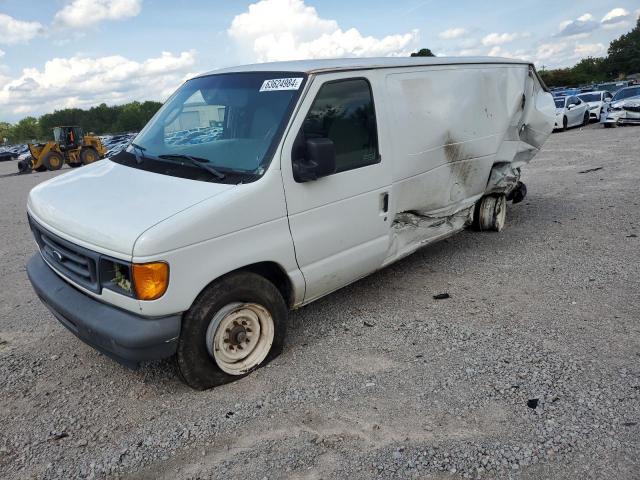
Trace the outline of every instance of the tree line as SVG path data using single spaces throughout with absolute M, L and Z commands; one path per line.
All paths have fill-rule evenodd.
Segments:
M 623 79 L 628 75 L 640 73 L 640 18 L 638 18 L 636 25 L 632 30 L 611 42 L 605 57 L 591 57 L 583 59 L 577 64 L 570 68 L 547 70 L 540 71 L 541 76 L 547 85 L 551 87 L 558 86 L 575 86 Z
M 27 117 L 14 124 L 0 121 L 0 145 L 6 137 L 8 143 L 22 143 L 34 141 L 53 140 L 53 128 L 57 126 L 71 126 L 78 125 L 82 127 L 86 133 L 105 134 L 140 130 L 150 119 L 162 105 L 160 102 L 150 101 L 141 102 L 135 101 L 127 104 L 110 106 L 103 103 L 87 110 L 76 108 L 69 108 L 42 115 L 38 118 L 32 117 Z

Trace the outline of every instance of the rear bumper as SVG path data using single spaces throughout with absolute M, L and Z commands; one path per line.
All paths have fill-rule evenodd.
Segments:
M 127 367 L 136 368 L 141 362 L 165 358 L 175 354 L 181 325 L 181 314 L 158 318 L 146 318 L 101 302 L 81 292 L 66 282 L 45 263 L 40 254 L 36 253 L 27 263 L 27 272 L 34 289 L 44 304 L 62 324 L 84 342 Z

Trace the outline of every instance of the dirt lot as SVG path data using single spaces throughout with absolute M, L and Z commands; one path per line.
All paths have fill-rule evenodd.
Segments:
M 530 192 L 525 202 L 509 207 L 507 227 L 501 234 L 464 232 L 290 315 L 288 347 L 274 363 L 233 384 L 207 392 L 194 392 L 179 383 L 172 362 L 161 362 L 130 372 L 83 344 L 56 322 L 31 290 L 23 267 L 35 248 L 26 222 L 25 207 L 28 189 L 54 175 L 48 172 L 14 177 L 15 161 L 0 166 L 0 478 L 241 478 L 245 479 L 394 478 L 538 478 L 611 479 L 637 478 L 640 470 L 640 162 L 640 128 L 603 129 L 597 125 L 554 135 L 523 175 Z M 450 299 L 433 300 L 433 294 L 449 292 Z

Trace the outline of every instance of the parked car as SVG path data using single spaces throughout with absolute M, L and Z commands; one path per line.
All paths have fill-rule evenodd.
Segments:
M 589 115 L 588 104 L 576 96 L 569 96 L 565 97 L 554 97 L 556 112 L 554 130 L 562 129 L 564 131 L 571 127 L 587 125 L 590 117 Z
M 601 120 L 605 127 L 614 127 L 618 125 L 636 124 L 640 124 L 640 85 L 623 88 L 616 92 L 603 115 Z
M 594 92 L 589 92 L 578 95 L 578 98 L 587 103 L 590 117 L 590 119 L 595 119 L 600 121 L 602 112 L 605 107 L 611 100 L 613 96 L 609 91 L 596 91 Z
M 500 231 L 504 226 L 507 200 L 520 201 L 525 196 L 520 170 L 535 156 L 552 131 L 555 104 L 530 63 L 506 59 L 437 57 L 321 60 L 261 64 L 220 70 L 194 78 L 181 85 L 123 153 L 42 183 L 29 192 L 28 218 L 40 251 L 29 260 L 27 272 L 37 294 L 63 325 L 84 341 L 126 365 L 175 355 L 180 375 L 192 388 L 205 389 L 237 379 L 270 360 L 284 348 L 288 309 L 301 307 L 472 224 L 478 229 Z M 166 141 L 187 124 L 196 131 L 215 125 L 223 131 L 206 142 L 174 143 Z
M 598 90 L 603 90 L 608 91 L 614 94 L 621 89 L 631 85 L 631 81 L 623 81 L 609 82 L 598 84 L 597 86 Z

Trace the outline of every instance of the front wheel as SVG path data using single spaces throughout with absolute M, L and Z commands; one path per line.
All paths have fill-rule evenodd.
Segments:
M 80 159 L 83 165 L 87 165 L 92 163 L 100 159 L 98 152 L 94 148 L 88 147 L 82 149 L 80 153 Z
M 61 169 L 64 163 L 64 157 L 59 153 L 55 151 L 49 151 L 43 159 L 42 164 L 47 170 L 51 171 L 55 171 Z
M 242 377 L 274 358 L 281 352 L 284 344 L 288 309 L 282 296 L 276 287 L 262 276 L 248 272 L 239 272 L 223 277 L 205 289 L 184 316 L 176 357 L 181 378 L 192 388 L 202 390 L 225 384 Z
M 586 111 L 583 120 L 583 127 L 588 126 L 589 124 L 590 119 L 590 115 L 588 111 Z
M 564 117 L 563 118 L 563 125 L 562 130 L 565 131 L 567 130 L 568 126 L 568 120 L 566 116 Z

